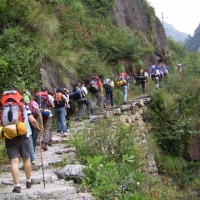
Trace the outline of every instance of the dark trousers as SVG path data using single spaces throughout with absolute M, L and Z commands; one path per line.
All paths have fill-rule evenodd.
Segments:
M 146 81 L 140 81 L 142 86 L 143 93 L 147 92 L 146 91 Z
M 83 99 L 78 100 L 78 119 L 81 119 L 82 117 L 83 105 L 86 105 L 86 111 L 88 116 L 90 116 L 91 110 L 90 106 L 90 102 L 85 98 Z
M 106 89 L 105 93 L 106 91 L 106 103 L 105 101 L 106 105 L 107 105 L 110 98 L 111 102 L 111 106 L 114 106 L 113 91 L 113 89 Z

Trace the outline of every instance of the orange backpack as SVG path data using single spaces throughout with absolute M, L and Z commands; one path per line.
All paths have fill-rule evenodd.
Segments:
M 12 124 L 17 124 L 18 122 L 22 122 L 24 121 L 23 112 L 24 108 L 25 110 L 25 106 L 24 104 L 22 95 L 17 91 L 15 90 L 10 90 L 12 91 L 7 91 L 3 92 L 1 100 L 2 105 L 1 122 L 3 126 L 9 125 Z
M 54 101 L 55 108 L 64 107 L 65 105 L 65 99 L 63 98 L 63 94 L 61 89 L 57 89 L 55 94 Z
M 22 95 L 17 91 L 15 90 L 10 90 L 12 91 L 7 91 L 3 92 L 1 100 L 2 107 L 1 108 L 1 123 L 3 127 L 2 130 L 6 138 L 11 139 L 12 139 L 17 136 L 24 135 L 26 134 L 26 126 L 24 122 L 24 114 L 25 106 L 24 104 Z

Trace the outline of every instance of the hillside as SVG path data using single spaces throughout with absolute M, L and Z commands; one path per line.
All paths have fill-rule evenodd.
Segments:
M 166 37 L 162 25 L 156 16 L 154 10 L 150 7 L 146 1 L 136 0 L 129 0 L 125 1 L 119 0 L 107 0 L 97 2 L 93 0 L 76 1 L 66 0 L 39 1 L 31 0 L 27 3 L 22 0 L 17 0 L 15 5 L 11 1 L 4 0 L 0 7 L 1 28 L 0 45 L 0 57 L 1 55 L 0 65 L 2 73 L 6 74 L 4 81 L 0 81 L 1 86 L 0 91 L 7 87 L 14 85 L 24 89 L 26 86 L 35 91 L 42 85 L 50 88 L 63 87 L 70 87 L 78 79 L 84 79 L 86 82 L 91 75 L 96 74 L 103 76 L 111 76 L 125 70 L 130 73 L 142 64 L 148 66 L 152 63 L 156 63 L 159 58 L 165 59 L 168 55 L 166 53 Z
M 53 199 L 55 194 L 51 189 L 56 184 L 55 190 L 63 197 L 61 192 L 67 182 L 55 178 L 54 169 L 63 165 L 76 163 L 87 166 L 87 175 L 82 181 L 79 189 L 74 189 L 74 182 L 69 182 L 73 198 L 78 199 L 84 197 L 76 194 L 83 190 L 89 192 L 99 200 L 134 200 L 143 199 L 147 200 L 174 199 L 199 199 L 200 183 L 200 85 L 200 54 L 196 52 L 188 52 L 182 44 L 166 37 L 164 29 L 160 21 L 155 15 L 154 9 L 148 5 L 148 0 L 27 0 L 2 0 L 0 4 L 0 71 L 1 75 L 0 84 L 0 92 L 17 86 L 23 91 L 27 89 L 33 94 L 44 86 L 49 88 L 52 93 L 59 87 L 65 87 L 71 90 L 73 84 L 80 80 L 84 80 L 87 86 L 92 75 L 99 75 L 102 79 L 112 77 L 115 83 L 114 93 L 115 108 L 111 109 L 107 108 L 102 112 L 92 116 L 90 122 L 83 117 L 81 122 L 75 122 L 74 115 L 70 116 L 70 134 L 63 140 L 60 136 L 56 148 L 66 147 L 63 152 L 67 153 L 75 148 L 77 160 L 70 161 L 61 154 L 57 163 L 47 162 L 51 172 L 49 184 L 53 183 L 47 194 L 47 199 Z M 151 99 L 147 104 L 130 100 L 142 93 L 141 85 L 135 83 L 136 71 L 148 67 L 153 64 L 157 65 L 159 60 L 165 61 L 169 68 L 169 73 L 166 77 L 160 76 L 155 79 L 149 77 L 146 82 L 146 90 Z M 119 79 L 119 73 L 125 71 L 130 77 L 130 87 L 128 91 L 128 104 L 123 105 L 123 90 L 116 83 Z M 5 182 L 1 180 L 2 185 L 1 192 L 5 195 L 5 199 L 12 199 L 7 192 L 13 185 L 12 179 L 6 173 Z M 186 43 L 189 49 L 199 49 L 200 26 L 194 34 L 195 42 L 191 36 Z M 40 175 L 36 195 L 30 189 L 27 194 L 31 193 L 31 197 L 20 194 L 24 199 L 41 197 L 46 191 L 41 192 L 42 178 Z M 0 160 L 1 164 L 8 162 L 4 141 L 0 140 Z M 52 127 L 55 136 L 56 119 L 54 115 Z M 177 68 L 178 63 L 183 63 L 183 68 L 180 73 Z M 152 169 L 153 177 L 145 173 L 147 169 Z M 37 160 L 37 170 L 41 172 L 40 160 Z M 92 95 L 88 94 L 88 99 L 91 103 Z M 39 159 L 39 151 L 37 151 L 37 159 Z M 69 191 L 62 194 L 66 196 Z M 93 121 L 92 117 L 98 119 Z M 62 187 L 58 188 L 61 182 Z M 50 156 L 50 160 L 55 158 Z M 72 114 L 77 115 L 76 111 Z
M 182 44 L 184 44 L 185 40 L 189 37 L 188 34 L 185 33 L 177 30 L 178 29 L 174 28 L 174 26 L 166 22 L 165 21 L 164 26 L 166 34 L 166 36 L 171 38 L 175 41 L 180 42 Z
M 184 45 L 189 52 L 200 52 L 200 23 L 199 25 L 196 29 L 193 36 L 191 38 L 191 36 L 186 40 Z

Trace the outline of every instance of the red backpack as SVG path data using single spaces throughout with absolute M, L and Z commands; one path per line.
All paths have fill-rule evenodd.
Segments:
M 49 99 L 48 96 L 48 92 L 46 91 L 40 91 L 42 92 L 37 92 L 35 96 L 35 101 L 38 103 L 39 109 L 44 109 L 42 110 L 46 109 L 49 109 L 50 105 Z
M 2 126 L 4 126 L 16 124 L 19 122 L 24 122 L 24 116 L 23 112 L 25 108 L 22 95 L 17 91 L 15 90 L 10 90 L 12 91 L 7 91 L 3 92 L 1 100 L 2 107 L 1 110 L 1 120 Z
M 120 79 L 119 77 L 120 81 L 126 79 L 127 77 L 127 75 L 124 71 L 123 73 L 120 73 Z
M 100 91 L 99 81 L 99 77 L 97 76 L 92 76 L 90 80 L 89 91 L 89 92 L 94 93 L 96 93 Z

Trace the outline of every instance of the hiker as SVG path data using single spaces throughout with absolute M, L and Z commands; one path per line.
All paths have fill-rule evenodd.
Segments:
M 23 162 L 24 169 L 26 177 L 26 188 L 30 188 L 34 183 L 34 181 L 31 177 L 30 149 L 30 142 L 29 137 L 31 134 L 31 130 L 29 125 L 29 121 L 38 131 L 38 133 L 42 133 L 42 129 L 39 126 L 28 107 L 24 104 L 21 90 L 15 88 L 15 89 L 8 91 L 3 92 L 1 100 L 2 109 L 1 110 L 2 114 L 1 117 L 1 123 L 3 127 L 5 139 L 5 145 L 10 163 L 11 167 L 11 173 L 13 178 L 14 184 L 14 188 L 11 192 L 17 193 L 21 193 L 20 175 L 19 166 L 19 157 L 21 157 Z
M 104 93 L 103 89 L 103 85 L 99 77 L 100 76 L 92 76 L 90 80 L 89 88 L 89 92 L 93 95 L 92 96 L 91 113 L 93 114 L 95 109 L 96 109 L 97 100 L 101 101 L 100 102 L 100 107 L 101 113 L 104 109 L 103 108 L 103 96 L 104 98 L 103 91 Z
M 156 88 L 159 88 L 159 81 L 160 73 L 158 68 L 154 65 L 153 64 L 150 68 L 150 76 L 152 79 L 152 80 L 155 84 Z
M 70 113 L 71 115 L 70 110 L 71 112 L 70 106 L 71 102 L 70 104 L 70 99 L 67 104 L 65 108 L 66 108 L 66 116 L 67 124 L 67 128 L 70 128 Z M 70 93 L 68 89 L 67 88 L 63 88 L 64 94 L 69 100 L 69 94 Z
M 75 96 L 77 97 L 72 99 L 77 100 L 78 106 L 78 119 L 77 117 L 75 121 L 81 121 L 82 116 L 83 106 L 86 105 L 87 118 L 90 119 L 91 110 L 90 103 L 88 99 L 86 97 L 88 93 L 87 88 L 85 86 L 85 82 L 83 81 L 81 81 L 80 84 L 75 85 L 73 88 L 73 92 L 79 94 Z M 71 97 L 74 95 L 72 94 L 69 96 Z
M 68 99 L 67 97 L 64 93 L 63 89 L 58 88 L 57 90 L 56 88 L 56 92 L 54 96 L 54 107 L 55 105 L 54 112 L 55 113 L 57 120 L 57 133 L 61 134 L 65 134 L 67 133 L 66 116 L 66 107 L 69 101 L 69 97 Z
M 161 58 L 158 62 L 158 65 L 156 66 L 156 70 L 158 70 L 159 74 L 158 78 L 160 83 L 163 79 L 164 77 L 164 76 L 162 68 L 164 64 L 163 60 Z
M 108 78 L 110 79 L 105 79 L 103 83 L 103 86 L 105 90 L 106 96 L 105 107 L 107 107 L 109 99 L 110 99 L 111 103 L 111 106 L 114 107 L 113 91 L 114 89 L 114 82 L 112 78 Z
M 23 93 L 23 97 L 25 104 L 26 105 L 28 106 L 33 116 L 36 120 L 37 122 L 39 121 L 41 130 L 44 130 L 43 123 L 43 119 L 40 111 L 39 108 L 38 104 L 33 99 L 32 101 L 32 96 L 30 92 L 27 90 Z M 32 124 L 30 122 L 30 126 L 32 133 L 30 137 L 29 136 L 31 146 L 30 153 L 30 160 L 32 165 L 35 165 L 35 150 L 37 145 L 38 133 L 38 132 Z
M 164 77 L 164 80 L 167 80 L 167 76 L 169 72 L 169 68 L 165 63 L 161 66 L 161 70 Z
M 182 63 L 180 63 L 176 66 L 178 67 L 178 72 L 180 72 L 181 74 L 182 70 Z
M 44 133 L 42 143 L 42 148 L 44 151 L 48 150 L 47 145 L 50 146 L 52 146 L 52 139 L 51 126 L 52 120 L 53 114 L 52 116 L 51 108 L 54 108 L 54 99 L 52 95 L 48 94 L 48 89 L 44 87 L 44 88 L 41 89 L 41 91 L 36 93 L 35 96 L 35 101 L 38 103 L 43 119 Z
M 118 80 L 117 85 L 121 86 L 122 91 L 124 96 L 124 104 L 127 104 L 128 93 L 129 87 L 129 80 L 127 75 L 124 71 L 123 73 L 120 73 L 119 82 Z
M 142 87 L 143 94 L 147 93 L 146 92 L 146 86 L 148 81 L 147 77 L 148 79 L 148 73 L 143 69 L 141 69 L 139 74 L 137 78 L 139 81 Z

